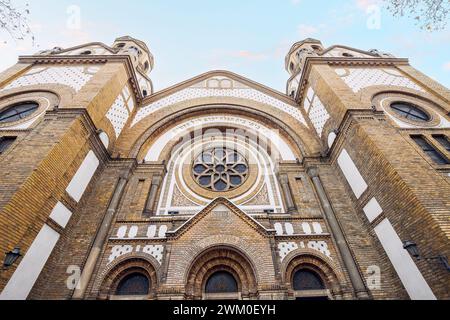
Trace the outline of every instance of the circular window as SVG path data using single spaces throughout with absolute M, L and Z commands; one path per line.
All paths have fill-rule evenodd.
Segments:
M 201 153 L 193 163 L 192 170 L 194 177 L 197 183 L 204 188 L 214 191 L 220 192 L 233 190 L 243 184 L 247 177 L 249 172 L 249 167 L 245 158 L 240 154 L 234 150 L 221 147 L 209 149 Z
M 421 109 L 415 105 L 405 102 L 394 102 L 390 106 L 393 111 L 399 116 L 403 118 L 419 122 L 425 122 L 430 121 L 430 116 L 425 112 Z
M 0 123 L 5 123 L 14 122 L 23 119 L 32 114 L 39 108 L 39 104 L 35 102 L 21 102 L 6 108 L 5 110 L 0 112 Z

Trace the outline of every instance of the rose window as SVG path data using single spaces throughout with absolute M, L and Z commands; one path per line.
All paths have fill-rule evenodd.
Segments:
M 248 164 L 245 158 L 240 154 L 234 150 L 226 148 L 219 147 L 217 148 L 212 148 L 202 152 L 193 163 L 193 175 L 198 184 L 207 189 L 214 191 L 229 191 L 238 187 L 245 181 L 248 175 Z

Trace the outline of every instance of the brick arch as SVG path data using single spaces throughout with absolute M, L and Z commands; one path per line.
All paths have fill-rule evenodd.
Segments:
M 46 92 L 54 94 L 58 97 L 60 106 L 58 107 L 63 108 L 66 106 L 70 106 L 73 102 L 73 97 L 77 94 L 74 89 L 70 88 L 69 86 L 58 84 L 42 84 L 38 85 L 33 85 L 25 86 L 17 88 L 5 90 L 0 92 L 0 99 L 4 99 L 15 95 L 27 93 L 40 92 Z
M 125 256 L 107 269 L 102 273 L 104 274 L 98 294 L 98 298 L 103 300 L 108 299 L 114 294 L 120 281 L 129 274 L 137 272 L 141 273 L 147 276 L 150 282 L 149 295 L 149 299 L 156 299 L 157 290 L 159 285 L 158 268 L 155 268 L 154 260 L 153 261 L 147 257 L 139 256 Z
M 342 287 L 346 282 L 344 275 L 339 271 L 332 261 L 321 256 L 310 250 L 302 250 L 300 251 L 296 250 L 287 256 L 283 263 L 281 268 L 282 280 L 288 290 L 288 294 L 293 295 L 293 279 L 294 275 L 298 270 L 303 269 L 309 270 L 315 272 L 322 280 L 327 289 L 329 289 L 333 295 L 342 295 Z
M 257 296 L 257 282 L 253 266 L 244 253 L 230 246 L 216 246 L 205 250 L 196 257 L 192 262 L 188 270 L 186 281 L 186 298 L 195 300 L 202 299 L 207 281 L 212 274 L 219 271 L 226 271 L 233 275 L 238 284 L 238 288 L 243 299 L 250 298 Z
M 218 103 L 217 105 L 211 106 L 198 104 L 163 117 L 155 123 L 141 132 L 139 137 L 135 141 L 130 153 L 130 157 L 136 157 L 140 160 L 145 157 L 146 151 L 149 147 L 151 142 L 151 138 L 164 132 L 176 123 L 178 123 L 195 116 L 203 116 L 207 115 L 228 113 L 234 116 L 242 116 L 262 123 L 268 127 L 280 131 L 280 135 L 292 146 L 294 151 L 301 157 L 320 151 L 320 146 L 316 137 L 309 129 L 299 124 L 294 128 L 284 121 L 273 116 L 262 110 L 254 109 L 244 105 Z M 119 143 L 125 143 L 124 138 L 128 139 L 127 136 L 133 129 L 129 129 L 129 132 L 119 139 Z
M 436 95 L 433 94 L 428 91 L 426 92 L 418 91 L 409 88 L 396 86 L 385 86 L 380 85 L 376 86 L 373 86 L 362 89 L 360 94 L 361 100 L 369 109 L 372 105 L 372 102 L 375 97 L 382 94 L 401 94 L 415 98 L 423 100 L 428 103 L 433 104 L 436 110 L 440 112 L 444 115 L 448 112 L 448 106 L 450 102 L 441 99 Z

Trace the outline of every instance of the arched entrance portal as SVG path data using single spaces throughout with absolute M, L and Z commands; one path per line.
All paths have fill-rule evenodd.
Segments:
M 205 286 L 203 297 L 206 300 L 211 300 L 216 299 L 220 300 L 225 299 L 233 299 L 237 300 L 241 298 L 238 286 L 238 283 L 232 274 L 228 272 L 224 271 L 218 271 L 211 275 L 207 280 Z
M 256 298 L 257 294 L 257 283 L 253 266 L 246 256 L 238 250 L 230 247 L 221 246 L 208 249 L 196 257 L 191 264 L 187 277 L 186 290 L 186 299 L 198 300 L 217 299 L 222 299 L 244 300 Z

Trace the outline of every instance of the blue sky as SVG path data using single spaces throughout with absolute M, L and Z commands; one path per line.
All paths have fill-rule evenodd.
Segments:
M 313 0 L 230 0 L 226 1 L 206 0 L 129 0 L 125 1 L 113 0 L 13 0 L 19 7 L 28 1 L 31 8 L 30 23 L 38 44 L 33 47 L 29 41 L 14 42 L 4 33 L 0 33 L 0 69 L 2 70 L 15 63 L 19 54 L 29 54 L 56 46 L 68 47 L 91 41 L 99 41 L 110 45 L 119 36 L 130 35 L 146 42 L 155 57 L 155 68 L 151 74 L 156 91 L 213 69 L 223 69 L 232 71 L 280 91 L 284 92 L 288 75 L 284 69 L 284 57 L 292 44 L 307 37 L 320 39 L 326 47 L 336 44 L 341 44 L 367 50 L 373 48 L 392 53 L 399 57 L 408 57 L 413 66 L 450 88 L 450 24 L 445 30 L 431 33 L 420 30 L 411 18 L 395 18 L 381 6 L 380 16 L 374 9 L 380 0 Z M 80 23 L 78 28 L 69 27 L 74 16 L 70 8 L 80 8 Z

